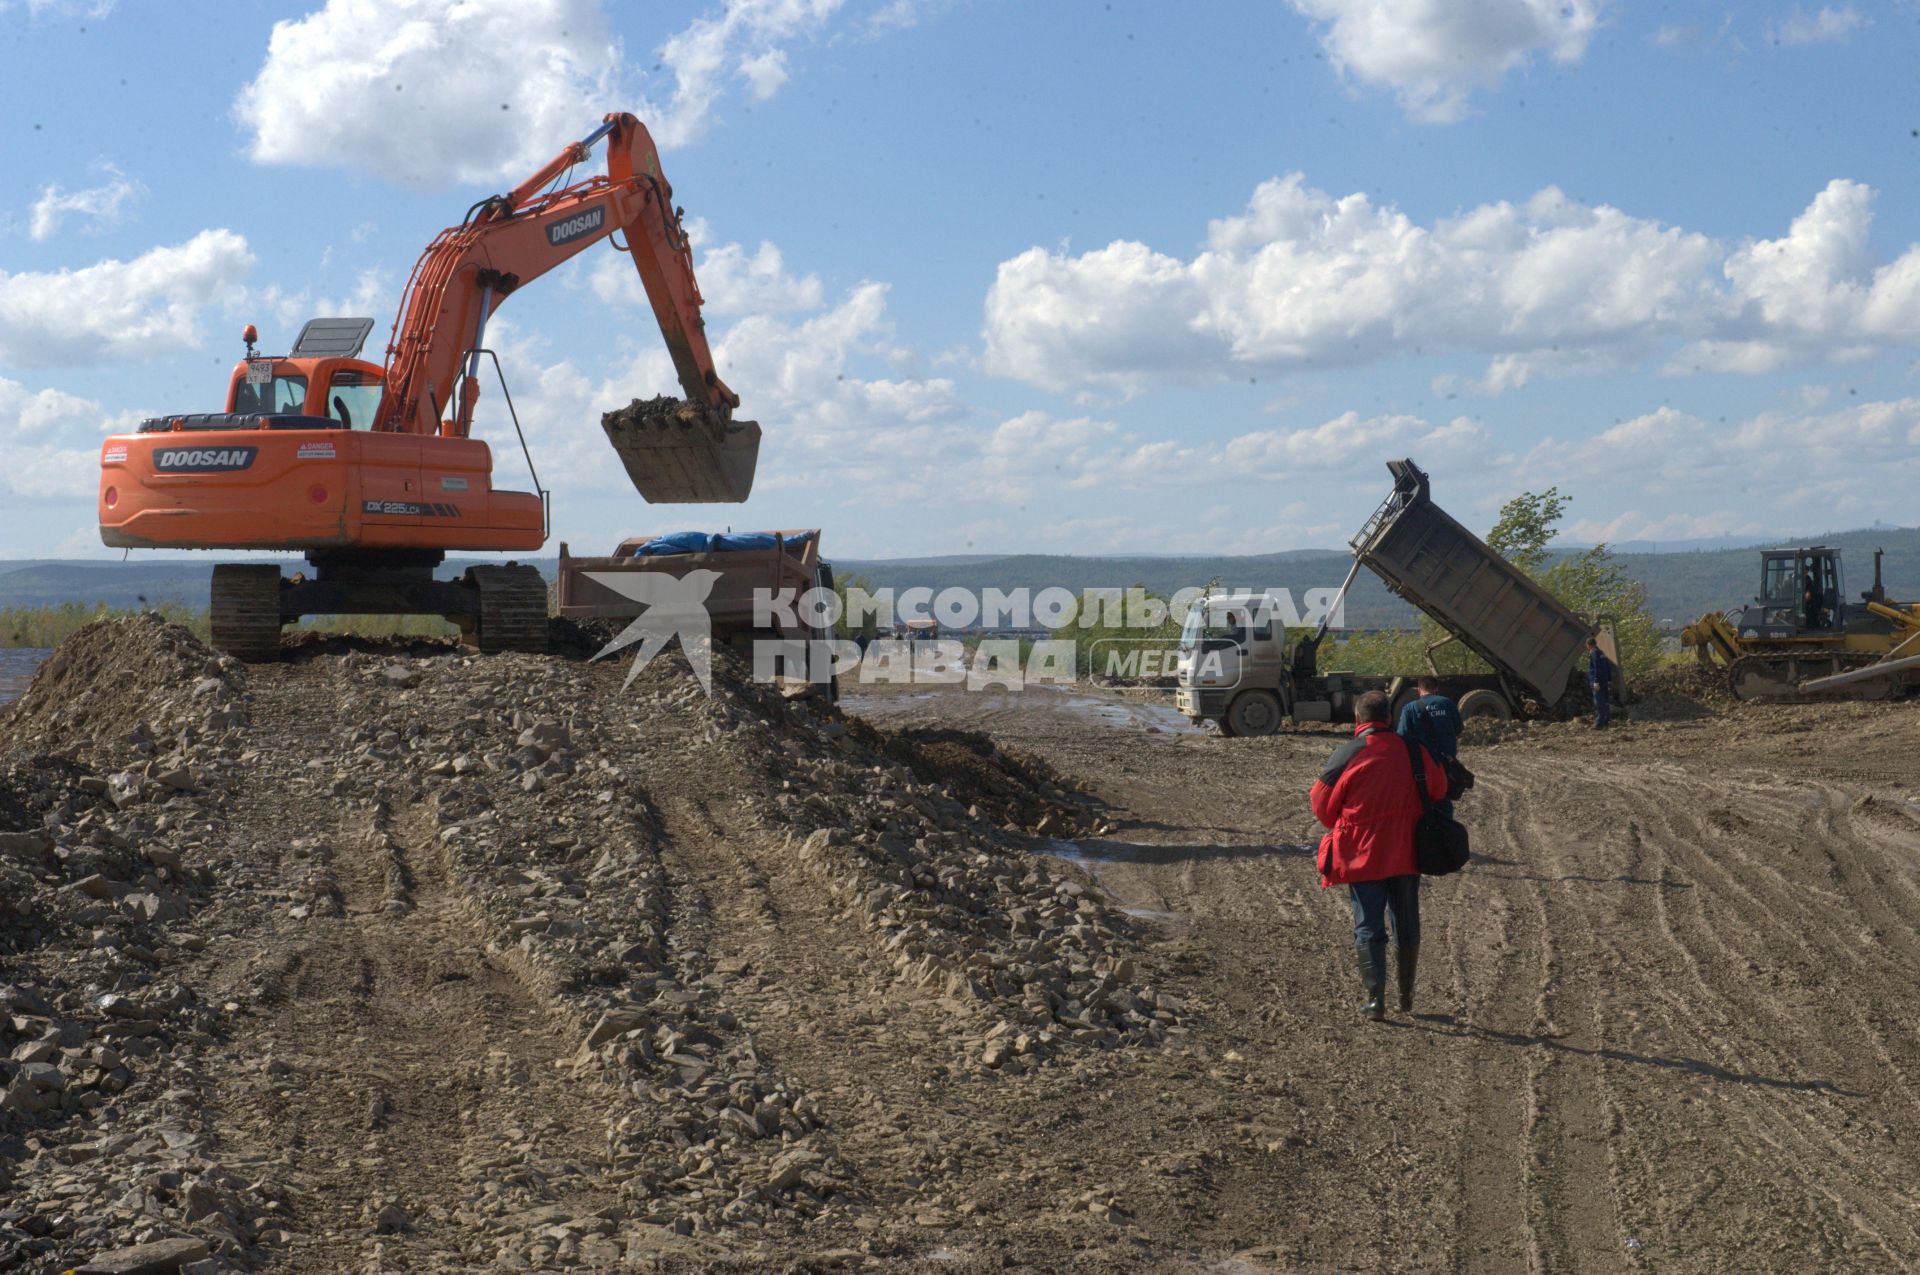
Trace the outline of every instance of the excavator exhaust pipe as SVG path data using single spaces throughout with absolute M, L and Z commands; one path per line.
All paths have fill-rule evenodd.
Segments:
M 728 419 L 685 400 L 663 396 L 648 400 L 636 400 L 628 406 L 603 415 L 602 426 L 638 492 L 650 503 L 738 503 L 747 500 L 752 488 L 762 430 L 756 422 Z

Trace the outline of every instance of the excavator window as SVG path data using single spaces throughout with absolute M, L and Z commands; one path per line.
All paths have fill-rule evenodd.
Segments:
M 334 373 L 329 384 L 325 414 L 350 429 L 367 429 L 371 427 L 384 391 L 384 378 L 352 370 L 342 370 Z
M 234 412 L 244 414 L 299 414 L 303 412 L 309 380 L 304 376 L 292 375 L 276 375 L 270 382 L 256 385 L 242 378 L 237 387 Z

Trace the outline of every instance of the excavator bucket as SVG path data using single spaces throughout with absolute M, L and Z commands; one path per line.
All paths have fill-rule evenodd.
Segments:
M 726 419 L 689 401 L 664 396 L 640 401 L 602 416 L 603 428 L 637 490 L 649 503 L 734 503 L 746 501 L 752 489 L 761 434 L 757 422 Z

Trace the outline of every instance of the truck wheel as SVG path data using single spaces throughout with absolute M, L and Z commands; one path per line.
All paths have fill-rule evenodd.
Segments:
M 1498 691 L 1482 688 L 1469 691 L 1459 701 L 1458 709 L 1463 720 L 1469 720 L 1480 717 L 1501 721 L 1511 720 L 1513 715 L 1510 705 Z
M 1230 705 L 1222 727 L 1230 727 L 1232 735 L 1253 737 L 1272 735 L 1279 729 L 1282 715 L 1278 698 L 1269 691 L 1246 691 L 1237 696 Z

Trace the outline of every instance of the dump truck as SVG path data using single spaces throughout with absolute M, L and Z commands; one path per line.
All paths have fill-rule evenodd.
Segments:
M 1363 565 L 1444 628 L 1450 637 L 1428 651 L 1428 671 L 1457 702 L 1463 717 L 1506 719 L 1555 715 L 1585 703 L 1585 642 L 1592 635 L 1617 666 L 1617 648 L 1611 623 L 1585 621 L 1441 509 L 1431 498 L 1429 478 L 1410 458 L 1388 462 L 1394 490 L 1349 543 L 1355 559 L 1338 596 L 1343 598 Z M 1395 717 L 1416 694 L 1415 675 L 1387 676 L 1320 670 L 1319 659 L 1334 608 L 1313 632 L 1288 633 L 1263 593 L 1241 590 L 1210 593 L 1189 608 L 1176 666 L 1176 705 L 1193 722 L 1212 721 L 1228 736 L 1269 735 L 1288 722 L 1352 722 L 1355 701 L 1368 690 L 1387 693 Z M 1437 648 L 1456 641 L 1486 662 L 1489 673 L 1440 674 L 1432 659 Z M 1624 697 L 1624 678 L 1615 676 L 1613 695 Z
M 1724 669 L 1731 692 L 1742 700 L 1879 699 L 1920 688 L 1920 605 L 1889 601 L 1882 579 L 1882 550 L 1874 553 L 1874 584 L 1855 601 L 1847 601 L 1841 550 L 1817 545 L 1761 550 L 1760 589 L 1751 604 L 1705 615 L 1682 630 L 1681 645 L 1693 649 L 1701 665 Z
M 555 614 L 576 620 L 625 622 L 639 616 L 648 604 L 635 595 L 646 591 L 631 584 L 639 576 L 662 573 L 682 580 L 697 572 L 711 573 L 700 579 L 708 586 L 701 603 L 709 622 L 711 642 L 750 657 L 756 640 L 811 643 L 833 637 L 825 625 L 813 625 L 799 600 L 811 589 L 834 589 L 832 565 L 820 556 L 821 532 L 818 528 L 744 533 L 676 532 L 627 538 L 605 557 L 574 557 L 565 541 L 561 543 L 554 592 Z M 831 700 L 836 695 L 830 667 L 807 665 L 806 679 Z M 785 598 L 790 605 L 766 606 L 766 601 Z

